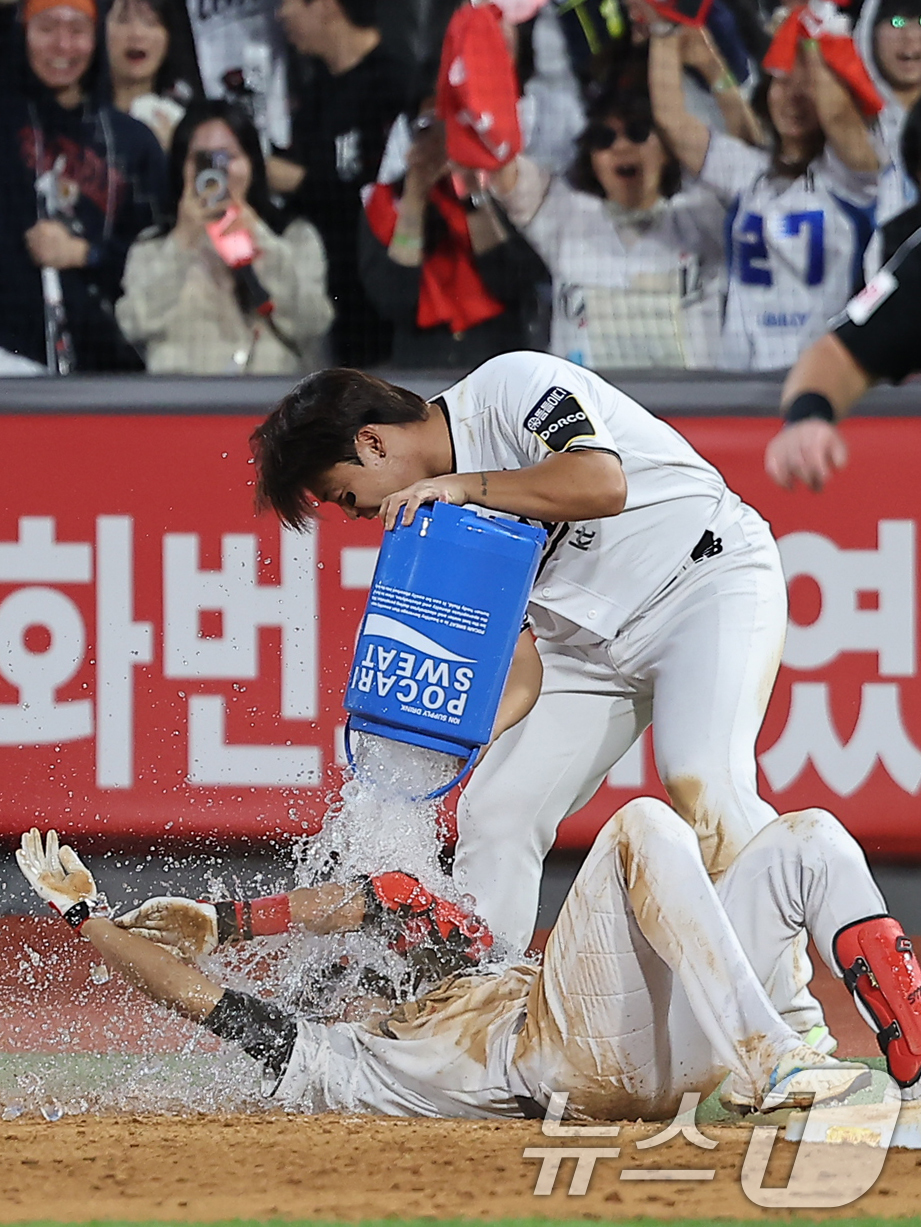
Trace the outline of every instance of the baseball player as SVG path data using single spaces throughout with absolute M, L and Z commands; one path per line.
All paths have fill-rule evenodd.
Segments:
M 777 819 L 755 835 L 714 889 L 691 829 L 663 802 L 642 798 L 623 807 L 600 832 L 550 935 L 543 966 L 515 966 L 446 979 L 433 992 L 358 1022 L 323 1024 L 300 1020 L 276 1004 L 220 986 L 161 947 L 162 927 L 145 937 L 108 919 L 91 876 L 72 850 L 32 829 L 17 852 L 18 863 L 34 890 L 95 946 L 107 963 L 145 993 L 262 1060 L 280 1102 L 299 1111 L 366 1111 L 396 1116 L 515 1117 L 541 1114 L 554 1091 L 568 1091 L 567 1115 L 573 1119 L 667 1118 L 687 1091 L 707 1094 L 730 1072 L 722 1096 L 737 1107 L 769 1110 L 785 1102 L 793 1073 L 808 1070 L 792 1101 L 839 1099 L 870 1079 L 866 1066 L 839 1063 L 806 1046 L 778 1015 L 771 1001 L 773 973 L 793 940 L 808 930 L 829 967 L 845 981 L 879 1034 L 891 1074 L 911 1097 L 921 1074 L 921 969 L 901 928 L 887 912 L 858 846 L 829 813 L 815 809 Z M 184 915 L 190 900 L 174 901 Z
M 767 525 L 678 433 L 592 372 L 545 353 L 517 352 L 493 358 L 428 405 L 419 396 L 357 371 L 329 370 L 303 379 L 253 435 L 261 498 L 291 526 L 306 528 L 322 502 L 338 504 L 350 518 L 379 516 L 387 529 L 411 520 L 420 504 L 441 499 L 543 523 L 550 534 L 528 609 L 543 671 L 521 669 L 516 702 L 519 721 L 495 739 L 459 801 L 455 879 L 494 933 L 524 950 L 535 926 L 543 859 L 553 844 L 560 821 L 589 801 L 609 771 L 651 722 L 657 768 L 675 808 L 696 830 L 708 870 L 717 875 L 776 813 L 757 795 L 754 747 L 783 649 L 787 604 L 779 553 Z M 790 985 L 793 1024 L 804 1033 L 821 1022 L 821 1012 Z M 518 658 L 535 652 L 527 631 L 520 639 Z M 513 722 L 500 710 L 500 730 Z

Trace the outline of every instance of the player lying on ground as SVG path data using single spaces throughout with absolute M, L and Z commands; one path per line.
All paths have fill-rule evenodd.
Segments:
M 806 929 L 831 970 L 846 982 L 879 1033 L 892 1076 L 905 1088 L 915 1087 L 921 1074 L 921 969 L 899 924 L 888 915 L 859 847 L 830 814 L 817 809 L 786 815 L 760 830 L 715 887 L 706 873 L 697 841 L 689 826 L 661 801 L 643 798 L 628 803 L 602 828 L 574 884 L 551 934 L 542 967 L 520 966 L 449 978 L 424 997 L 358 1023 L 317 1024 L 298 1019 L 277 1005 L 218 985 L 153 942 L 93 913 L 98 897 L 93 879 L 73 851 L 35 830 L 24 836 L 16 859 L 33 888 L 100 952 L 108 965 L 154 999 L 234 1043 L 265 1064 L 280 1102 L 303 1111 L 367 1111 L 395 1115 L 467 1117 L 533 1115 L 545 1108 L 553 1091 L 569 1092 L 567 1113 L 572 1119 L 667 1118 L 688 1090 L 707 1094 L 730 1072 L 723 1097 L 737 1106 L 775 1107 L 784 1101 L 790 1075 L 805 1068 L 817 1101 L 842 1097 L 869 1079 L 865 1066 L 836 1062 L 805 1045 L 777 1014 L 769 995 L 788 946 Z

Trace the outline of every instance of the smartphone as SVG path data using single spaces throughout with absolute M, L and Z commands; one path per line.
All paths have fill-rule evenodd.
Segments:
M 228 170 L 231 159 L 231 154 L 227 150 L 197 151 L 194 156 L 195 169 L 194 190 L 209 209 L 229 200 Z

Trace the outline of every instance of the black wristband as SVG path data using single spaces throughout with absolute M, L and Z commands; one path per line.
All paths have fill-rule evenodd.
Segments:
M 236 902 L 232 900 L 220 900 L 213 904 L 216 915 L 218 945 L 222 945 L 229 941 L 238 941 L 242 936 L 239 923 Z
M 793 400 L 784 413 L 785 423 L 790 424 L 809 419 L 820 419 L 831 423 L 835 422 L 835 412 L 830 402 L 822 393 L 812 392 L 807 392 L 801 394 Z
M 287 1065 L 297 1037 L 297 1022 L 295 1016 L 276 1005 L 248 994 L 227 989 L 203 1023 L 205 1027 L 220 1038 L 238 1044 L 249 1055 L 262 1062 L 274 1076 L 280 1077 Z
M 62 913 L 64 920 L 74 929 L 79 931 L 86 920 L 90 918 L 91 912 L 88 903 L 84 900 L 75 904 Z

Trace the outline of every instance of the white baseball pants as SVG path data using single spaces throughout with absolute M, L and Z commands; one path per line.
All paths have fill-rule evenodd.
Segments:
M 666 804 L 642 797 L 625 805 L 601 831 L 568 897 L 548 942 L 543 967 L 529 997 L 526 1021 L 513 1056 L 512 1077 L 543 1107 L 554 1090 L 569 1090 L 568 1114 L 577 1119 L 663 1119 L 673 1115 L 684 1092 L 710 1093 L 730 1070 L 743 1090 L 763 1091 L 780 1056 L 801 1042 L 799 1035 L 781 1019 L 770 996 L 774 978 L 805 930 L 812 934 L 821 955 L 836 975 L 831 939 L 844 924 L 887 911 L 858 845 L 830 813 L 816 809 L 783 816 L 759 831 L 715 887 L 708 876 L 692 831 Z
M 611 641 L 578 648 L 560 639 L 537 641 L 545 669 L 541 694 L 529 716 L 498 739 L 475 771 L 459 802 L 455 878 L 461 890 L 475 896 L 478 913 L 518 950 L 528 946 L 536 919 L 543 860 L 553 844 L 560 821 L 590 800 L 609 771 L 651 721 L 656 765 L 676 811 L 695 829 L 708 870 L 715 875 L 725 869 L 750 838 L 777 814 L 757 793 L 755 744 L 782 654 L 787 614 L 786 590 L 777 547 L 764 520 L 744 505 L 739 519 L 719 533 L 723 548 L 720 554 L 686 565 L 667 589 Z

